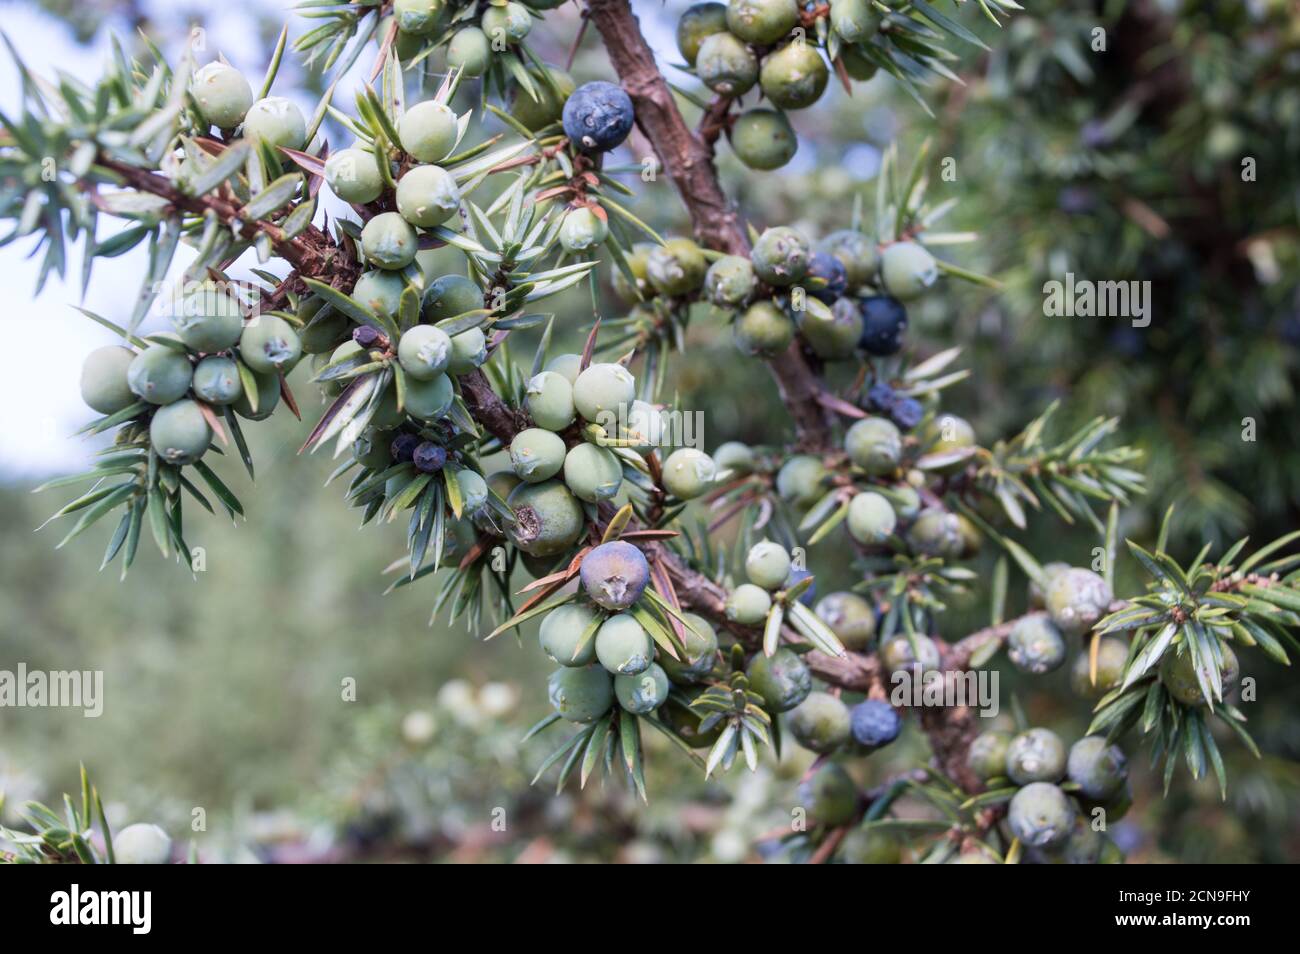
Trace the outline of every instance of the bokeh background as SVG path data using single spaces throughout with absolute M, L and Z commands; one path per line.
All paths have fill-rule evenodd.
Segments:
M 546 778 L 529 785 L 554 739 L 518 740 L 545 709 L 546 662 L 530 633 L 483 644 L 479 634 L 429 618 L 437 587 L 428 580 L 386 596 L 382 568 L 403 551 L 402 527 L 359 528 L 338 487 L 323 487 L 330 462 L 295 454 L 308 428 L 281 415 L 248 430 L 259 468 L 256 486 L 236 467 L 218 467 L 249 511 L 238 526 L 210 517 L 190 530 L 207 563 L 196 578 L 144 549 L 127 581 L 101 572 L 93 533 L 56 553 L 57 529 L 33 532 L 64 498 L 29 493 L 42 479 L 79 469 L 94 445 L 69 436 L 90 417 L 76 393 L 81 358 L 110 337 L 72 309 L 80 290 L 53 279 L 33 298 L 36 269 L 21 241 L 0 250 L 6 373 L 0 376 L 0 668 L 104 670 L 107 702 L 98 720 L 70 710 L 0 710 L 0 789 L 7 793 L 6 822 L 25 798 L 58 799 L 86 763 L 118 822 L 155 819 L 184 840 L 197 806 L 206 812 L 206 830 L 192 835 L 209 860 L 783 860 L 769 833 L 787 830 L 806 752 L 710 783 L 662 739 L 651 740 L 648 807 L 614 782 L 556 794 Z M 963 84 L 928 89 L 932 118 L 886 77 L 839 91 L 797 118 L 801 151 L 780 174 L 747 174 L 721 146 L 722 177 L 756 225 L 795 223 L 817 235 L 844 225 L 856 195 L 869 202 L 883 149 L 895 142 L 905 158 L 931 137 L 934 197 L 958 199 L 950 228 L 981 236 L 942 254 L 1005 281 L 1001 295 L 953 282 L 911 314 L 918 349 L 960 344 L 976 373 L 945 405 L 974 421 L 983 444 L 1008 436 L 1060 396 L 1068 422 L 1119 413 L 1125 439 L 1146 449 L 1153 493 L 1124 515 L 1124 533 L 1148 541 L 1166 505 L 1179 504 L 1174 543 L 1179 557 L 1250 532 L 1260 543 L 1298 525 L 1300 453 L 1294 396 L 1300 329 L 1297 210 L 1300 206 L 1300 19 L 1294 2 L 1044 2 L 1002 30 L 980 26 L 994 53 L 960 49 Z M 1179 774 L 1167 800 L 1131 739 L 1138 803 L 1113 834 L 1134 861 L 1286 861 L 1300 857 L 1300 681 L 1249 652 L 1241 661 L 1260 686 L 1249 712 L 1262 760 L 1228 739 L 1229 795 Z M 305 29 L 288 2 L 10 1 L 0 3 L 0 26 L 35 71 L 94 78 L 115 31 L 131 49 L 142 29 L 173 55 L 198 23 L 210 49 L 256 77 L 286 16 L 293 36 Z M 779 443 L 782 409 L 763 369 L 736 356 L 722 323 L 700 316 L 664 392 L 705 413 L 705 442 Z M 1153 282 L 1153 324 L 1043 317 L 1042 283 L 1070 271 L 1098 279 Z M 1004 708 L 1013 693 L 1031 720 L 1076 739 L 1087 726 L 1087 705 L 1070 693 L 1064 671 L 1026 684 L 1004 668 Z M 143 270 L 135 252 L 98 268 L 84 307 L 118 319 Z M 1042 558 L 1084 563 L 1095 538 L 1042 515 L 1023 539 Z M 924 760 L 925 740 L 910 724 L 899 744 L 852 769 L 864 786 Z M 675 83 L 674 23 L 685 2 L 636 2 L 645 31 Z M 571 5 L 550 14 L 529 39 L 553 62 L 563 62 L 579 18 Z M 664 231 L 686 228 L 668 182 L 641 185 L 635 210 Z M 563 347 L 578 349 L 595 309 L 584 289 L 558 305 Z M 955 638 L 988 619 L 987 602 L 977 593 L 942 620 L 942 635 Z M 594 31 L 574 60 L 578 80 L 610 75 Z M 288 59 L 280 78 L 309 109 L 320 86 Z M 849 585 L 846 567 L 812 553 L 822 593 Z M 0 111 L 17 109 L 16 71 L 0 52 Z M 304 366 L 291 380 L 307 415 L 319 409 Z M 606 287 L 595 310 L 611 318 L 622 309 Z M 955 179 L 939 178 L 940 159 L 954 159 Z M 514 353 L 529 357 L 533 342 L 521 334 Z M 356 680 L 356 701 L 343 700 L 345 679 Z M 1254 421 L 1256 441 L 1242 440 L 1244 418 Z

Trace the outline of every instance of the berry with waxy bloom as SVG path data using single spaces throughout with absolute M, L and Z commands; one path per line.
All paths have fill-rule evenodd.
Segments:
M 750 581 L 766 590 L 775 591 L 782 588 L 789 575 L 791 567 L 791 556 L 780 544 L 765 540 L 752 545 L 745 559 L 745 569 Z
M 828 625 L 846 649 L 861 651 L 869 646 L 876 629 L 876 613 L 870 602 L 856 593 L 842 591 L 828 594 L 816 603 L 815 610 L 817 616 Z
M 446 51 L 446 60 L 449 68 L 462 70 L 465 75 L 471 77 L 481 76 L 486 72 L 492 57 L 490 42 L 485 33 L 477 26 L 467 26 L 456 31 L 448 43 Z
M 845 449 L 853 463 L 872 476 L 884 476 L 898 469 L 902 452 L 902 439 L 899 430 L 892 422 L 880 417 L 871 417 L 858 420 L 850 428 L 845 437 Z
M 1197 677 L 1197 667 L 1188 646 L 1169 646 L 1162 658 L 1159 670 L 1159 675 L 1162 683 L 1171 696 L 1184 705 L 1202 706 L 1207 704 L 1207 698 Z M 1219 668 L 1222 691 L 1226 693 L 1238 680 L 1240 673 L 1239 663 L 1234 652 L 1227 643 L 1220 643 L 1223 659 Z M 1208 663 L 1203 661 L 1200 667 L 1205 676 L 1206 682 L 1212 684 L 1213 676 Z
M 793 709 L 807 699 L 812 690 L 812 677 L 808 666 L 800 656 L 786 647 L 779 647 L 771 657 L 757 652 L 747 665 L 746 672 L 751 688 L 762 696 L 770 710 L 774 712 L 785 712 Z
M 208 122 L 223 129 L 233 129 L 241 123 L 253 103 L 253 92 L 247 79 L 237 70 L 223 62 L 216 61 L 206 64 L 196 72 L 191 82 L 191 91 L 204 119 Z
M 667 699 L 670 689 L 669 676 L 660 665 L 652 663 L 647 669 L 637 674 L 620 674 L 614 677 L 614 689 L 616 698 L 621 708 L 630 713 L 638 715 L 650 713 L 659 708 Z
M 482 31 L 492 41 L 512 45 L 516 44 L 527 36 L 532 26 L 532 17 L 527 8 L 513 0 L 509 0 L 505 4 L 498 6 L 489 6 L 484 9 L 480 23 Z
M 1013 737 L 1011 733 L 1001 729 L 991 729 L 983 732 L 975 738 L 968 751 L 967 765 L 980 781 L 987 782 L 992 779 L 1005 776 L 1007 752 Z
M 440 374 L 429 380 L 425 381 L 413 379 L 407 382 L 404 406 L 407 414 L 418 420 L 429 422 L 440 420 L 448 415 L 456 395 L 449 377 L 445 374 Z
M 661 294 L 673 296 L 689 294 L 699 288 L 703 282 L 708 265 L 702 251 L 696 243 L 689 239 L 674 238 L 648 252 L 646 263 L 647 278 L 652 287 Z
M 696 65 L 698 52 L 702 43 L 708 36 L 726 31 L 726 5 L 718 2 L 700 2 L 694 4 L 686 10 L 678 20 L 676 35 L 678 49 L 686 63 L 692 66 Z
M 414 228 L 397 212 L 386 212 L 375 216 L 366 223 L 361 235 L 361 249 L 368 262 L 378 268 L 390 270 L 399 270 L 414 262 L 418 247 L 418 237 Z
M 452 174 L 437 165 L 421 165 L 410 169 L 397 181 L 396 204 L 401 217 L 413 225 L 427 228 L 441 224 L 454 215 L 459 207 L 461 199 L 460 191 Z
M 742 583 L 729 593 L 725 606 L 725 611 L 728 618 L 743 625 L 758 625 L 766 619 L 772 603 L 771 597 L 767 590 L 752 583 Z
M 734 122 L 728 134 L 732 147 L 740 161 L 750 168 L 762 171 L 773 170 L 784 166 L 792 160 L 798 149 L 798 139 L 790 123 L 783 113 L 769 108 L 753 108 L 742 113 Z
M 132 393 L 150 403 L 160 405 L 169 404 L 182 398 L 189 389 L 194 370 L 186 355 L 164 344 L 152 344 L 144 350 L 134 356 L 127 368 L 127 382 Z
M 573 385 L 573 400 L 578 413 L 587 421 L 598 423 L 602 414 L 618 414 L 620 408 L 631 405 L 635 397 L 635 379 L 621 364 L 597 363 L 580 372 Z
M 582 641 L 597 619 L 597 613 L 591 607 L 575 602 L 557 607 L 543 617 L 539 630 L 539 641 L 542 649 L 554 662 L 567 667 L 583 667 L 595 661 L 595 651 L 594 636 Z
M 325 180 L 333 192 L 340 198 L 349 203 L 365 204 L 373 201 L 383 193 L 384 181 L 374 155 L 370 152 L 359 148 L 345 148 L 329 155 L 325 164 Z
M 106 416 L 125 409 L 136 402 L 137 397 L 128 383 L 128 370 L 137 354 L 129 348 L 119 346 L 105 346 L 92 351 L 87 357 L 83 365 L 80 382 L 82 400 L 93 410 Z
M 540 428 L 527 428 L 516 435 L 510 444 L 509 453 L 515 473 L 523 480 L 529 483 L 540 483 L 554 477 L 563 468 L 567 450 L 563 440 L 553 432 Z
M 1046 728 L 1032 728 L 1014 737 L 1008 747 L 1006 773 L 1011 780 L 1020 785 L 1025 785 L 1034 782 L 1057 782 L 1065 775 L 1067 754 L 1063 743 L 1057 734 Z
M 889 501 L 882 495 L 873 491 L 865 491 L 854 496 L 850 502 L 846 522 L 849 533 L 856 541 L 865 545 L 877 545 L 885 542 L 894 532 L 897 520 L 895 512 Z
M 240 358 L 254 371 L 264 373 L 289 372 L 302 355 L 301 340 L 295 328 L 286 321 L 274 315 L 259 315 L 244 327 L 239 340 Z
M 627 93 L 619 85 L 606 81 L 593 81 L 579 86 L 566 100 L 562 113 L 562 121 L 565 134 L 579 149 L 589 152 L 605 152 L 613 149 L 623 142 L 631 130 L 635 119 L 633 104 Z
M 403 370 L 410 376 L 418 380 L 431 380 L 446 371 L 450 360 L 452 345 L 450 337 L 439 328 L 421 324 L 407 329 L 402 335 L 398 343 L 398 359 Z
M 761 300 L 751 305 L 736 318 L 732 328 L 734 343 L 743 353 L 764 358 L 773 358 L 786 350 L 794 339 L 796 326 L 785 311 L 770 300 Z
M 196 397 L 211 405 L 222 406 L 232 404 L 243 394 L 243 388 L 236 363 L 230 357 L 210 355 L 201 360 L 193 370 L 192 389 Z
M 559 236 L 560 245 L 568 252 L 575 253 L 584 252 L 599 246 L 608 238 L 609 228 L 606 219 L 590 207 L 578 207 L 566 212 L 562 221 Z
M 876 749 L 892 743 L 901 732 L 902 719 L 897 709 L 884 700 L 868 699 L 850 709 L 851 733 L 857 743 L 869 749 Z
M 418 445 L 413 452 L 412 461 L 416 469 L 424 473 L 434 473 L 439 471 L 445 466 L 447 459 L 446 449 L 435 443 L 426 441 Z
M 1076 812 L 1064 792 L 1052 783 L 1039 781 L 1024 786 L 1013 797 L 1008 808 L 1008 823 L 1012 833 L 1026 845 L 1033 848 L 1050 848 L 1065 842 L 1073 828 Z
M 774 43 L 786 36 L 799 23 L 799 6 L 796 0 L 729 0 L 726 20 L 729 31 L 748 43 L 763 44 Z
M 432 100 L 426 100 L 408 108 L 399 122 L 398 132 L 404 150 L 415 159 L 425 163 L 434 163 L 446 157 L 456 143 L 458 135 L 458 122 L 455 112 L 445 104 Z
M 804 109 L 814 104 L 824 92 L 829 80 L 829 71 L 820 53 L 814 44 L 800 40 L 788 44 L 770 53 L 764 58 L 760 71 L 760 84 L 764 94 L 775 106 L 787 110 Z
M 159 408 L 154 414 L 150 424 L 150 442 L 156 452 L 164 461 L 176 465 L 190 464 L 200 459 L 208 449 L 212 438 L 212 430 L 198 403 L 192 400 L 183 399 Z
M 727 32 L 719 32 L 705 38 L 700 46 L 695 64 L 697 76 L 711 90 L 722 95 L 734 98 L 742 95 L 753 87 L 759 76 L 759 61 L 750 47 L 734 35 Z
M 816 691 L 809 694 L 800 704 L 790 711 L 787 723 L 791 734 L 800 745 L 815 752 L 825 754 L 833 751 L 847 742 L 851 736 L 851 720 L 848 708 L 840 699 L 828 693 Z
M 861 299 L 861 309 L 863 317 L 863 332 L 861 343 L 862 349 L 875 356 L 887 356 L 895 354 L 901 349 L 908 322 L 905 308 L 898 299 L 888 295 L 876 295 Z
M 190 348 L 198 352 L 212 353 L 226 350 L 234 346 L 240 339 L 244 323 L 243 311 L 239 299 L 226 288 L 215 282 L 204 282 L 196 287 L 189 289 L 170 316 L 171 325 L 179 338 Z
M 796 283 L 807 273 L 812 255 L 811 245 L 806 237 L 796 229 L 783 226 L 777 226 L 766 230 L 755 243 L 751 257 L 755 272 L 760 279 L 772 285 L 784 286 Z
M 1054 623 L 1067 635 L 1078 636 L 1088 631 L 1107 613 L 1114 598 L 1112 590 L 1101 576 L 1084 568 L 1071 568 L 1052 577 L 1046 589 L 1045 596 L 1046 608 Z
M 788 458 L 778 471 L 776 479 L 776 488 L 778 496 L 798 507 L 803 508 L 813 506 L 827 491 L 825 484 L 828 472 L 821 458 L 815 455 L 799 454 Z
M 688 500 L 696 498 L 711 488 L 717 471 L 714 461 L 705 453 L 695 448 L 678 448 L 671 454 L 664 463 L 662 472 L 665 489 L 679 499 Z
M 243 130 L 245 137 L 266 142 L 273 147 L 278 146 L 293 149 L 302 149 L 306 135 L 306 121 L 300 109 L 290 100 L 284 97 L 272 96 L 254 102 L 248 109 L 243 122 Z
M 621 613 L 607 619 L 598 630 L 595 641 L 597 659 L 605 669 L 614 674 L 635 675 L 648 669 L 653 659 L 653 643 L 648 633 L 631 614 Z
M 1105 800 L 1117 794 L 1125 783 L 1128 773 L 1127 760 L 1120 747 L 1109 744 L 1105 737 L 1092 735 L 1079 740 L 1071 747 L 1067 759 L 1067 773 L 1069 780 L 1078 785 L 1080 791 L 1086 798 L 1094 800 Z
M 170 861 L 172 841 L 163 829 L 156 825 L 147 823 L 135 823 L 120 830 L 113 837 L 114 861 L 119 864 L 165 864 Z
M 704 282 L 705 294 L 713 303 L 722 307 L 733 307 L 746 301 L 753 292 L 756 285 L 756 279 L 751 261 L 743 256 L 727 255 L 720 258 L 711 265 L 706 273 Z
M 1065 640 L 1060 631 L 1044 612 L 1023 617 L 1012 629 L 1007 640 L 1008 654 L 1014 665 L 1022 671 L 1041 675 L 1054 670 L 1064 662 L 1067 650 Z
M 560 716 L 568 721 L 583 724 L 593 723 L 607 712 L 614 701 L 613 681 L 609 673 L 599 666 L 575 668 L 565 666 L 552 673 L 548 683 L 548 692 L 551 705 Z
M 755 467 L 755 457 L 753 449 L 741 442 L 735 441 L 729 441 L 719 446 L 712 455 L 715 463 L 719 470 L 728 470 L 738 474 L 750 473 Z
M 583 442 L 570 449 L 565 458 L 563 473 L 565 484 L 576 497 L 590 504 L 612 499 L 617 494 L 622 483 L 622 465 L 619 460 L 610 450 L 591 443 Z
M 509 528 L 510 537 L 519 549 L 533 556 L 553 556 L 566 551 L 577 541 L 584 527 L 584 515 L 581 505 L 561 480 L 549 480 L 538 484 L 522 483 L 510 495 L 507 502 L 516 515 L 516 523 Z
M 888 245 L 881 254 L 881 275 L 886 291 L 903 302 L 917 298 L 936 282 L 939 272 L 935 258 L 924 248 L 915 242 L 903 241 Z
M 580 570 L 580 577 L 584 590 L 593 601 L 606 609 L 623 610 L 633 605 L 641 596 L 649 580 L 649 565 L 642 551 L 631 543 L 616 540 L 601 544 L 593 549 L 583 558 Z

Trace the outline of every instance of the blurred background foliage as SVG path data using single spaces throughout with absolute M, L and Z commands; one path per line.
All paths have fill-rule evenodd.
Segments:
M 1125 514 L 1124 533 L 1146 541 L 1170 501 L 1179 505 L 1174 552 L 1189 558 L 1204 542 L 1251 533 L 1261 542 L 1295 526 L 1300 480 L 1294 385 L 1299 334 L 1300 10 L 1293 1 L 1037 0 L 1003 31 L 982 27 L 993 53 L 971 53 L 955 68 L 966 84 L 931 91 L 932 120 L 886 78 L 836 91 L 794 119 L 802 140 L 797 158 L 779 173 L 747 174 L 722 143 L 718 159 L 725 183 L 755 225 L 794 224 L 818 235 L 845 226 L 855 196 L 868 201 L 882 150 L 896 140 L 904 157 L 932 139 L 931 196 L 960 200 L 949 226 L 981 237 L 944 255 L 1005 282 L 1000 294 L 955 282 L 912 312 L 912 343 L 923 352 L 958 343 L 975 375 L 946 398 L 945 407 L 971 419 L 984 444 L 1015 432 L 1059 396 L 1070 425 L 1101 413 L 1122 415 L 1122 438 L 1145 448 L 1153 493 Z M 57 503 L 0 472 L 0 668 L 103 669 L 110 703 L 98 720 L 65 709 L 0 711 L 0 785 L 12 805 L 74 788 L 78 762 L 85 759 L 118 822 L 149 818 L 184 839 L 195 805 L 206 808 L 208 830 L 195 836 L 205 860 L 778 860 L 808 752 L 712 783 L 661 738 L 650 739 L 649 807 L 615 784 L 554 795 L 553 783 L 528 784 L 553 739 L 518 740 L 546 707 L 542 685 L 548 667 L 531 634 L 484 645 L 473 633 L 428 619 L 436 587 L 428 582 L 386 596 L 380 570 L 402 552 L 401 527 L 359 530 L 337 487 L 322 487 L 329 462 L 295 457 L 306 429 L 278 417 L 249 431 L 260 467 L 256 490 L 229 460 L 216 468 L 251 509 L 248 526 L 206 518 L 194 541 L 205 548 L 206 569 L 194 580 L 148 553 L 125 584 L 97 571 L 99 554 L 89 542 L 55 553 L 51 534 L 31 534 Z M 1133 861 L 1279 861 L 1300 858 L 1300 710 L 1295 672 L 1250 663 L 1243 670 L 1261 679 L 1250 714 L 1262 761 L 1225 739 L 1231 789 L 1224 804 L 1214 783 L 1178 779 L 1168 800 L 1134 749 L 1136 807 L 1112 833 Z M 739 361 L 722 321 L 704 311 L 694 317 L 686 351 L 675 357 L 667 389 L 679 408 L 705 411 L 705 442 L 779 443 L 772 422 L 785 420 L 773 386 L 754 362 Z M 209 4 L 36 2 L 84 42 L 106 29 L 145 29 L 175 47 Z M 1045 318 L 1043 285 L 1068 273 L 1098 281 L 1151 281 L 1152 324 L 1137 329 L 1121 318 Z M 1030 682 L 1004 667 L 1003 703 L 1015 693 L 1032 724 L 1052 725 L 1068 742 L 1086 729 L 1087 705 L 1069 692 L 1065 670 Z M 1040 559 L 1087 563 L 1094 536 L 1042 516 L 1021 539 Z M 593 313 L 624 314 L 603 273 L 599 293 L 576 289 L 562 305 L 561 349 L 578 350 Z M 922 762 L 926 743 L 911 720 L 900 744 L 850 767 L 865 788 Z M 259 65 L 288 6 L 271 0 L 240 9 L 257 30 L 230 58 Z M 663 232 L 687 227 L 666 180 L 641 184 L 635 210 Z M 678 60 L 670 38 L 682 0 L 636 6 L 664 65 Z M 568 4 L 536 30 L 538 47 L 562 64 L 579 18 Z M 978 594 L 948 612 L 941 635 L 957 637 L 988 620 L 988 603 Z M 604 50 L 589 36 L 571 69 L 579 80 L 609 76 Z M 812 553 L 821 593 L 854 582 Z M 303 369 L 292 379 L 307 417 L 317 410 Z M 511 339 L 516 357 L 530 360 L 536 335 Z M 1255 441 L 1242 440 L 1243 418 L 1255 420 Z M 356 680 L 356 701 L 343 700 L 345 679 Z M 634 135 L 632 157 L 649 153 Z

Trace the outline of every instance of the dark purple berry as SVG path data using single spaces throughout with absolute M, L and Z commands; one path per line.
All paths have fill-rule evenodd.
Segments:
M 869 699 L 852 708 L 850 715 L 852 736 L 860 744 L 873 750 L 893 742 L 898 736 L 901 730 L 902 720 L 897 710 L 886 701 Z
M 355 343 L 363 349 L 369 349 L 377 344 L 380 334 L 378 330 L 370 326 L 363 325 L 354 329 L 352 337 Z
M 413 462 L 417 470 L 428 473 L 436 472 L 442 469 L 446 462 L 447 456 L 445 449 L 436 443 L 426 441 L 415 447 L 412 457 Z
M 809 258 L 808 269 L 805 276 L 822 279 L 826 282 L 825 286 L 812 292 L 813 296 L 830 305 L 843 295 L 847 289 L 848 281 L 846 268 L 838 258 L 826 252 L 816 252 Z
M 604 81 L 593 81 L 578 87 L 568 98 L 563 106 L 562 121 L 565 133 L 573 144 L 585 152 L 604 152 L 616 148 L 631 131 L 634 120 L 633 104 L 628 94 L 618 85 Z
M 883 383 L 876 383 L 870 388 L 867 395 L 867 401 L 871 410 L 881 413 L 889 413 L 898 399 L 894 390 L 890 385 Z
M 911 430 L 919 424 L 924 415 L 924 409 L 920 402 L 912 398 L 899 398 L 892 406 L 888 412 L 894 424 L 904 431 Z
M 394 438 L 391 445 L 391 453 L 394 461 L 400 463 L 409 462 L 413 460 L 415 450 L 421 443 L 421 439 L 417 435 L 406 433 L 401 433 Z
M 862 298 L 861 307 L 864 323 L 861 347 L 869 353 L 878 356 L 888 356 L 897 353 L 901 348 L 903 335 L 907 327 L 907 317 L 906 310 L 900 301 L 892 296 L 881 295 Z

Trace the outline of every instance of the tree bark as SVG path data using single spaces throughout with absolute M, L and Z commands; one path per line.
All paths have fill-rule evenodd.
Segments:
M 276 253 L 290 263 L 295 270 L 310 277 L 325 276 L 338 264 L 337 246 L 316 225 L 309 225 L 300 236 L 290 239 L 279 226 L 264 219 L 244 219 L 239 204 L 221 199 L 218 195 L 190 196 L 180 191 L 170 180 L 152 172 L 103 156 L 97 164 L 119 176 L 130 188 L 166 199 L 173 207 L 198 215 L 214 212 L 226 225 L 241 223 L 246 228 L 268 234 L 275 246 Z M 349 287 L 357 276 L 354 268 L 349 274 Z
M 589 15 L 604 41 L 612 64 L 634 105 L 637 125 L 655 150 L 660 166 L 667 172 L 688 210 L 697 241 L 711 249 L 741 256 L 749 255 L 750 243 L 739 213 L 721 187 L 713 161 L 712 146 L 688 127 L 644 37 L 628 0 L 589 0 Z M 816 400 L 824 388 L 795 341 L 783 354 L 767 362 L 796 430 L 800 448 L 814 452 L 831 448 L 835 415 Z
M 697 239 L 709 248 L 737 255 L 748 255 L 749 241 L 737 211 L 722 189 L 713 167 L 711 152 L 704 142 L 688 127 L 642 33 L 627 0 L 589 0 L 590 17 L 604 41 L 612 64 L 634 105 L 637 125 L 655 150 L 661 167 L 667 172 L 689 210 Z

